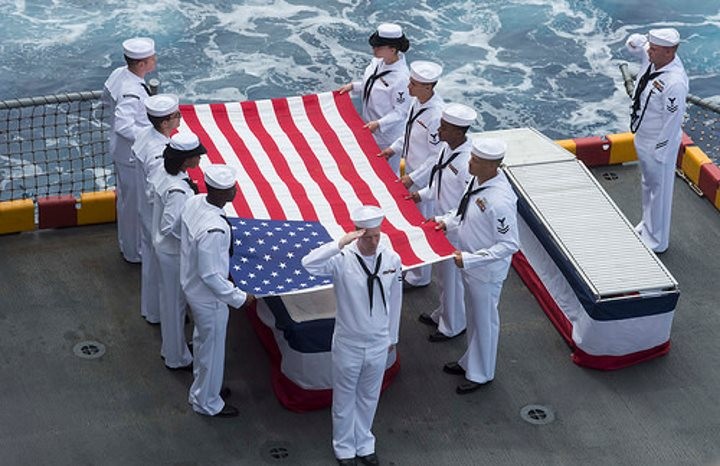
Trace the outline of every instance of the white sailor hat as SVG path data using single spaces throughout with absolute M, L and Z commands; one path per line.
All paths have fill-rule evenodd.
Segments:
M 178 111 L 178 103 L 179 105 L 178 97 L 173 94 L 156 94 L 145 99 L 144 104 L 149 115 L 156 117 L 162 117 L 170 115 Z
M 413 61 L 410 65 L 411 78 L 420 83 L 433 83 L 437 82 L 441 75 L 443 70 L 442 66 L 436 63 L 428 61 Z
M 679 33 L 676 29 L 672 28 L 663 28 L 661 29 L 653 29 L 648 32 L 648 41 L 651 43 L 659 46 L 670 47 L 676 46 L 680 42 L 680 37 Z
M 376 30 L 369 38 L 369 43 L 372 47 L 387 46 L 393 47 L 402 52 L 406 52 L 409 48 L 409 41 L 403 33 L 402 28 L 400 25 L 392 23 L 381 23 Z
M 351 219 L 354 225 L 360 228 L 374 228 L 380 226 L 384 218 L 383 210 L 376 206 L 363 205 L 353 210 L 351 214 Z
M 139 60 L 147 58 L 155 55 L 155 45 L 153 39 L 142 37 L 129 38 L 122 43 L 124 54 L 129 58 Z
M 451 103 L 442 111 L 442 120 L 453 125 L 461 127 L 468 127 L 472 125 L 477 118 L 477 114 L 475 110 L 463 104 Z
M 402 26 L 394 23 L 381 23 L 377 28 L 377 33 L 380 38 L 391 39 L 397 39 L 403 36 Z
M 504 141 L 497 139 L 477 137 L 472 140 L 471 154 L 479 158 L 487 160 L 501 160 L 505 155 L 507 147 L 506 143 Z
M 165 159 L 185 159 L 206 154 L 207 152 L 204 146 L 201 144 L 197 135 L 190 131 L 186 130 L 177 133 L 172 136 L 169 143 L 162 154 Z
M 236 184 L 236 177 L 235 170 L 226 165 L 220 164 L 213 164 L 203 169 L 204 174 L 204 178 L 206 185 L 217 189 L 230 189 Z

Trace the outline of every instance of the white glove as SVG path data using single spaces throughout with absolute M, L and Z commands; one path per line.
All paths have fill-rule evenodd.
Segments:
M 626 47 L 632 52 L 638 51 L 642 49 L 646 45 L 648 41 L 646 36 L 638 33 L 633 33 L 635 34 L 630 35 L 626 41 Z

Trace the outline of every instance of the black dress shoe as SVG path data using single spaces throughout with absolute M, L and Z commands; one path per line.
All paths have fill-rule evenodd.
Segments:
M 471 393 L 488 384 L 492 381 L 490 381 L 483 383 L 479 383 L 468 380 L 459 384 L 456 388 L 456 393 L 461 395 Z
M 424 324 L 429 326 L 436 327 L 437 327 L 438 323 L 433 320 L 430 314 L 425 313 L 421 313 L 418 318 L 419 321 Z
M 356 464 L 355 458 L 349 458 L 343 459 L 337 458 L 338 465 L 345 466 L 355 466 Z
M 231 405 L 227 404 L 225 404 L 222 410 L 213 416 L 214 417 L 221 417 L 225 418 L 230 417 L 237 417 L 239 413 L 238 409 Z
M 224 398 L 229 398 L 232 394 L 232 392 L 230 388 L 226 386 L 223 386 L 220 391 L 219 393 L 221 398 L 226 399 Z
M 366 465 L 380 465 L 379 460 L 376 454 L 375 453 L 371 453 L 371 454 L 364 456 L 357 456 L 357 458 L 360 462 L 361 464 Z
M 166 365 L 166 368 L 171 371 L 174 371 L 193 372 L 193 366 L 191 362 L 190 364 L 189 364 L 185 366 L 174 367 L 170 367 Z
M 443 367 L 443 371 L 449 374 L 456 375 L 462 375 L 464 376 L 466 372 L 465 371 L 457 362 L 448 362 L 450 363 L 446 363 Z
M 454 336 L 448 336 L 444 334 L 438 330 L 428 336 L 428 340 L 431 342 L 442 342 L 446 341 L 451 340 L 465 333 L 465 329 L 461 332 Z

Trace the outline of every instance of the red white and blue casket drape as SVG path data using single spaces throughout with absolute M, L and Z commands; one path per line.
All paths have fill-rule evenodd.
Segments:
M 267 100 L 181 106 L 183 121 L 180 129 L 195 132 L 207 150 L 198 170 L 191 171 L 191 177 L 205 190 L 201 170 L 209 164 L 227 164 L 237 171 L 238 193 L 226 210 L 233 226 L 234 252 L 231 262 L 231 273 L 238 286 L 259 296 L 289 294 L 330 286 L 329 279 L 307 275 L 300 263 L 301 258 L 314 247 L 341 236 L 354 228 L 349 215 L 359 205 L 378 205 L 387 216 L 381 227 L 406 269 L 439 261 L 451 255 L 454 249 L 432 223 L 427 223 L 412 201 L 405 199 L 407 192 L 385 160 L 375 156 L 379 151 L 372 135 L 364 126 L 348 94 L 328 93 Z

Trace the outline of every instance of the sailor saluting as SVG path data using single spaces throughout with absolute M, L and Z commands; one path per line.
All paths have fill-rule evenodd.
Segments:
M 336 302 L 336 319 L 331 349 L 333 398 L 332 402 L 333 448 L 339 464 L 355 464 L 356 455 L 362 464 L 379 464 L 375 452 L 375 438 L 371 431 L 388 357 L 398 340 L 402 293 L 401 259 L 380 232 L 380 226 L 384 218 L 383 210 L 374 206 L 361 206 L 353 211 L 351 215 L 355 230 L 346 234 L 337 241 L 328 243 L 315 249 L 302 259 L 303 266 L 313 275 L 333 277 Z
M 674 169 L 682 135 L 681 127 L 685 112 L 689 83 L 682 63 L 676 53 L 680 38 L 679 33 L 672 28 L 650 30 L 648 35 L 632 34 L 626 42 L 627 50 L 642 59 L 642 67 L 636 83 L 631 114 L 631 131 L 635 133 L 634 142 L 642 174 L 642 219 L 635 229 L 645 244 L 656 252 L 661 253 L 668 249 L 669 239 Z
M 338 89 L 339 93 L 353 92 L 362 94 L 362 118 L 366 123 L 365 128 L 371 130 L 380 149 L 385 149 L 403 135 L 404 123 L 411 100 L 408 94 L 409 73 L 404 54 L 409 48 L 409 41 L 398 24 L 382 23 L 369 38 L 374 57 L 364 72 L 363 80 L 349 83 Z M 399 157 L 390 160 L 390 164 L 394 171 L 399 175 Z

